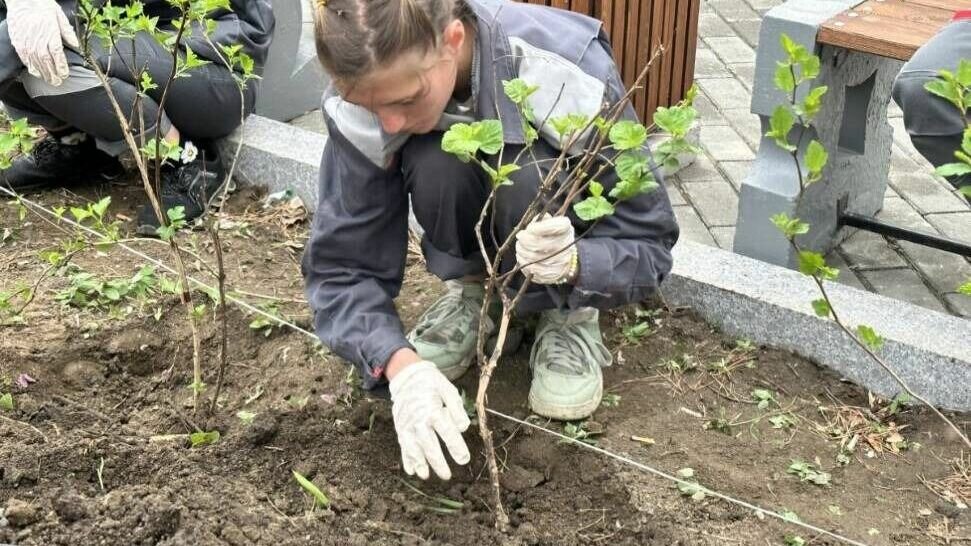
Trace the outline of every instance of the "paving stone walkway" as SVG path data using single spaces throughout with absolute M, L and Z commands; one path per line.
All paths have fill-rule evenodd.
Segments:
M 749 112 L 755 59 L 761 16 L 782 0 L 702 0 L 699 24 L 699 39 L 695 74 L 700 91 L 696 106 L 701 114 L 701 154 L 696 162 L 667 183 L 684 238 L 731 250 L 734 236 L 740 184 L 752 167 L 761 134 L 758 117 Z M 971 298 L 954 293 L 957 286 L 971 278 L 971 262 L 956 255 L 859 231 L 828 257 L 831 264 L 841 269 L 840 282 L 933 309 L 971 318 Z M 890 120 L 895 132 L 889 185 L 884 206 L 878 217 L 894 224 L 945 234 L 950 237 L 971 241 L 971 206 L 944 181 L 935 177 L 929 164 L 915 151 L 904 129 L 900 109 L 891 104 Z
M 700 139 L 703 151 L 698 160 L 666 183 L 685 239 L 732 250 L 740 185 L 752 166 L 762 131 L 757 116 L 749 112 L 757 42 L 762 15 L 782 0 L 702 0 L 695 76 L 700 89 L 696 105 L 700 113 L 702 125 Z M 956 255 L 859 231 L 828 257 L 829 263 L 841 269 L 840 282 L 943 312 L 971 318 L 971 298 L 955 293 L 957 287 L 971 278 L 971 262 Z M 932 167 L 916 152 L 903 128 L 901 111 L 893 104 L 890 115 L 894 133 L 890 185 L 882 212 L 877 217 L 902 226 L 939 232 L 955 238 L 971 241 L 971 206 L 945 182 L 932 176 Z M 324 132 L 319 110 L 292 122 L 306 129 Z

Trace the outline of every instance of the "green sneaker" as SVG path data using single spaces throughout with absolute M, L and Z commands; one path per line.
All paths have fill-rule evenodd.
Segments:
M 414 346 L 420 357 L 435 363 L 439 370 L 451 381 L 460 377 L 466 372 L 475 356 L 475 347 L 479 326 L 479 316 L 484 297 L 484 288 L 481 283 L 467 283 L 454 281 L 446 281 L 447 293 L 427 309 L 407 338 Z M 492 329 L 491 319 L 485 327 Z
M 601 368 L 611 364 L 613 357 L 603 343 L 598 321 L 600 312 L 593 308 L 584 308 L 570 312 L 553 310 L 542 312 L 536 331 L 536 339 L 531 353 L 530 364 L 533 376 L 529 394 L 529 404 L 534 413 L 556 420 L 571 421 L 587 418 L 595 411 L 601 402 L 603 391 L 603 380 Z

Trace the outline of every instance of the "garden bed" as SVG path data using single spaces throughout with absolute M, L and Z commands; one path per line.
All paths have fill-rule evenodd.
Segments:
M 61 270 L 42 282 L 21 324 L 0 327 L 0 393 L 11 393 L 14 407 L 0 414 L 0 542 L 26 545 L 463 544 L 655 544 L 659 545 L 792 544 L 834 544 L 838 542 L 659 478 L 519 424 L 492 417 L 512 531 L 504 536 L 494 531 L 488 479 L 477 433 L 466 433 L 474 459 L 449 482 L 410 480 L 402 473 L 388 403 L 363 396 L 348 379 L 346 365 L 299 331 L 271 327 L 233 306 L 228 313 L 230 371 L 217 414 L 210 419 L 192 409 L 191 336 L 176 296 L 150 288 L 114 303 L 81 309 L 61 303 L 80 271 Z M 598 446 L 674 475 L 690 467 L 693 479 L 712 489 L 872 545 L 957 544 L 971 536 L 968 471 L 958 440 L 928 411 L 870 398 L 866 392 L 796 356 L 725 337 L 685 310 L 647 307 L 602 313 L 603 330 L 616 364 L 605 371 L 606 403 L 584 427 Z M 222 220 L 229 284 L 239 296 L 310 328 L 299 269 L 300 251 L 307 227 L 298 211 L 281 205 L 263 209 L 261 195 L 247 189 L 232 197 Z M 0 208 L 0 231 L 9 230 L 0 249 L 0 292 L 35 283 L 48 266 L 37 253 L 60 244 L 67 235 L 31 212 L 21 222 L 16 205 Z M 490 406 L 521 419 L 528 418 L 528 343 L 501 365 L 491 387 Z M 399 307 L 408 325 L 442 292 L 442 284 L 425 272 L 420 255 L 412 254 Z M 110 214 L 133 218 L 140 189 L 116 185 L 45 194 L 39 199 L 51 207 L 113 196 Z M 72 261 L 96 279 L 130 278 L 144 263 L 116 247 L 101 253 L 81 252 Z M 204 381 L 212 388 L 218 364 L 219 330 L 211 309 L 203 312 Z M 292 477 L 294 469 L 315 482 L 331 501 L 330 509 L 320 509 Z M 192 448 L 187 435 L 197 429 L 221 433 L 216 443 Z M 163 260 L 169 255 L 165 246 L 145 241 L 132 245 Z M 561 433 L 565 426 L 533 418 L 531 422 Z M 459 381 L 466 392 L 474 392 L 474 372 Z M 195 249 L 207 256 L 206 236 L 200 235 Z M 968 415 L 954 416 L 966 428 Z

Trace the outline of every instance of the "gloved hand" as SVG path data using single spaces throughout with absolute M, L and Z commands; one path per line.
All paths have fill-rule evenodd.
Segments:
M 421 361 L 404 368 L 392 378 L 389 386 L 393 403 L 392 412 L 399 444 L 401 448 L 403 468 L 408 475 L 417 475 L 422 479 L 429 478 L 429 465 L 440 479 L 447 480 L 451 478 L 451 472 L 441 449 L 439 438 L 444 442 L 453 460 L 460 465 L 470 462 L 470 454 L 461 434 L 469 427 L 470 421 L 465 411 L 461 397 L 457 390 L 431 361 Z
M 552 217 L 545 213 L 542 218 L 537 218 L 517 234 L 516 253 L 518 263 L 522 265 L 524 274 L 531 275 L 532 281 L 541 284 L 556 284 L 570 281 L 576 273 L 577 248 L 573 244 L 575 237 L 575 232 L 570 219 L 564 216 Z
M 79 41 L 71 24 L 61 7 L 53 0 L 6 0 L 8 30 L 11 42 L 17 54 L 32 76 L 41 78 L 52 85 L 58 86 L 68 77 L 69 69 L 63 47 L 63 43 L 80 50 Z

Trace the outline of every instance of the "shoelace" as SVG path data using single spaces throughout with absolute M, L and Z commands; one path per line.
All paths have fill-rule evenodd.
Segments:
M 558 328 L 547 330 L 543 335 L 543 348 L 549 361 L 551 369 L 567 372 L 576 375 L 583 375 L 594 364 L 592 354 L 582 336 L 569 325 L 562 325 Z
M 430 307 L 416 328 L 417 336 L 422 337 L 430 333 L 450 340 L 454 334 L 461 330 L 462 321 L 456 320 L 447 320 L 451 317 L 457 317 L 466 313 L 471 313 L 473 317 L 473 326 L 477 322 L 479 310 L 479 303 L 472 298 L 464 297 L 461 292 L 456 291 L 448 293 Z

